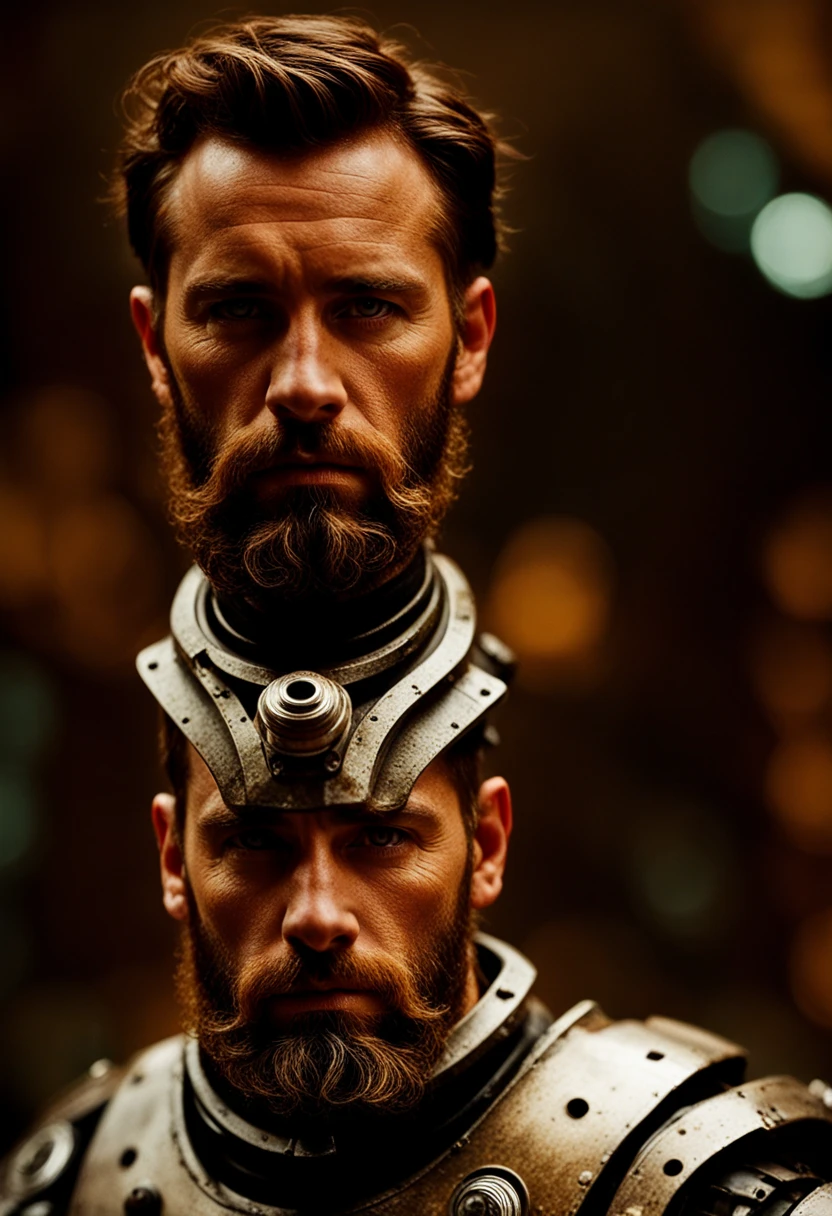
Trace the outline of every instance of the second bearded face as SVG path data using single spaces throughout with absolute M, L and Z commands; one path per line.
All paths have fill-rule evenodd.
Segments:
M 460 407 L 478 392 L 494 322 L 493 295 L 486 279 L 476 279 L 464 295 L 461 324 L 455 323 L 443 260 L 434 235 L 442 207 L 438 188 L 416 154 L 386 133 L 372 133 L 305 155 L 283 157 L 214 139 L 203 140 L 188 154 L 165 199 L 161 221 L 168 261 L 164 307 L 156 313 L 148 288 L 133 292 L 133 313 L 163 412 L 162 430 L 173 514 L 181 535 L 217 590 L 258 603 L 275 591 L 283 598 L 313 593 L 337 596 L 367 588 L 406 564 L 425 537 L 435 532 L 465 469 L 466 443 Z

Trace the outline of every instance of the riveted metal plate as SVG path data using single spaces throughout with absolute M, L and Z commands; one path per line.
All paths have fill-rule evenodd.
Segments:
M 811 1191 L 792 1211 L 789 1216 L 832 1216 L 832 1182 Z
M 832 1122 L 821 1101 L 804 1085 L 789 1077 L 772 1077 L 747 1083 L 699 1103 L 673 1121 L 651 1140 L 636 1160 L 616 1194 L 610 1209 L 612 1216 L 627 1216 L 637 1209 L 640 1216 L 660 1216 L 673 1198 L 704 1163 L 711 1162 L 717 1154 L 754 1133 L 767 1132 L 804 1120 L 828 1120 L 832 1149 Z

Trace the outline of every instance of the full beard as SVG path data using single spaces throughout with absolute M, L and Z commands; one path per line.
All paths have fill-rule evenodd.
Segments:
M 172 406 L 163 410 L 160 425 L 163 463 L 169 487 L 171 518 L 180 541 L 189 548 L 216 591 L 221 595 L 266 608 L 276 593 L 282 601 L 313 596 L 335 599 L 369 590 L 405 566 L 425 539 L 434 537 L 468 467 L 468 428 L 460 409 L 452 403 L 451 390 L 456 351 L 452 349 L 437 392 L 403 433 L 401 449 L 377 431 L 366 434 L 332 424 L 274 420 L 272 428 L 256 436 L 240 435 L 220 446 L 205 425 L 197 424 L 198 410 L 188 409 L 172 369 L 168 367 Z M 372 476 L 374 489 L 359 506 L 346 505 L 336 490 L 323 487 L 293 487 L 267 517 L 250 490 L 253 474 L 273 466 L 278 459 L 301 451 L 363 468 Z
M 450 1030 L 462 1014 L 472 947 L 468 880 L 463 883 L 453 916 L 429 944 L 421 946 L 407 960 L 367 957 L 348 951 L 323 953 L 292 950 L 289 955 L 265 967 L 262 963 L 237 968 L 201 924 L 192 897 L 178 956 L 176 984 L 185 1030 L 195 1036 L 213 1073 L 255 1112 L 285 1120 L 337 1122 L 339 1115 L 393 1114 L 411 1109 L 422 1100 Z M 376 1017 L 343 1012 L 323 1011 L 296 1016 L 285 1029 L 270 1022 L 267 1011 L 268 1000 L 288 990 L 304 978 L 344 981 L 344 986 L 369 988 L 382 999 L 386 1012 Z

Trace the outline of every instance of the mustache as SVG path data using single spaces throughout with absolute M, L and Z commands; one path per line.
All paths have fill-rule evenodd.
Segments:
M 367 434 L 332 423 L 309 423 L 289 419 L 255 435 L 239 434 L 217 446 L 201 483 L 192 485 L 189 495 L 191 511 L 197 513 L 213 510 L 244 494 L 254 476 L 294 457 L 312 457 L 323 463 L 330 462 L 359 467 L 377 475 L 384 492 L 399 491 L 414 480 L 414 470 L 393 442 L 378 432 Z
M 263 1020 L 267 1003 L 270 999 L 323 984 L 371 991 L 381 998 L 390 1013 L 425 1023 L 440 1021 L 448 1015 L 448 1004 L 434 1005 L 420 992 L 408 967 L 392 957 L 383 961 L 371 955 L 335 952 L 319 954 L 294 951 L 265 965 L 258 960 L 242 967 L 237 976 L 233 994 L 234 1011 L 231 1016 L 222 1019 L 222 1032 L 230 1033 Z

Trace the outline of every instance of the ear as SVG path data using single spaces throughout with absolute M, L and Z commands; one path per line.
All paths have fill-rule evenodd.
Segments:
M 137 286 L 132 289 L 130 296 L 131 315 L 134 327 L 141 341 L 146 364 L 150 373 L 152 389 L 162 408 L 169 408 L 172 404 L 168 370 L 162 354 L 162 348 L 156 326 L 156 313 L 153 291 L 148 286 Z
M 488 351 L 494 334 L 496 323 L 496 302 L 492 283 L 486 278 L 480 275 L 466 290 L 463 301 L 463 321 L 459 339 L 459 350 L 452 383 L 452 391 L 455 404 L 465 404 L 474 398 L 480 389 L 485 372 Z
M 502 889 L 508 843 L 512 827 L 512 804 L 509 786 L 503 777 L 493 777 L 484 782 L 479 791 L 479 820 L 474 836 L 474 865 L 471 890 L 471 905 L 476 909 L 486 908 L 496 900 Z
M 175 804 L 175 798 L 169 793 L 159 793 L 154 799 L 152 805 L 152 820 L 160 855 L 160 865 L 164 906 L 169 915 L 178 920 L 185 920 L 188 915 L 188 905 L 186 896 L 184 860 L 177 830 Z

